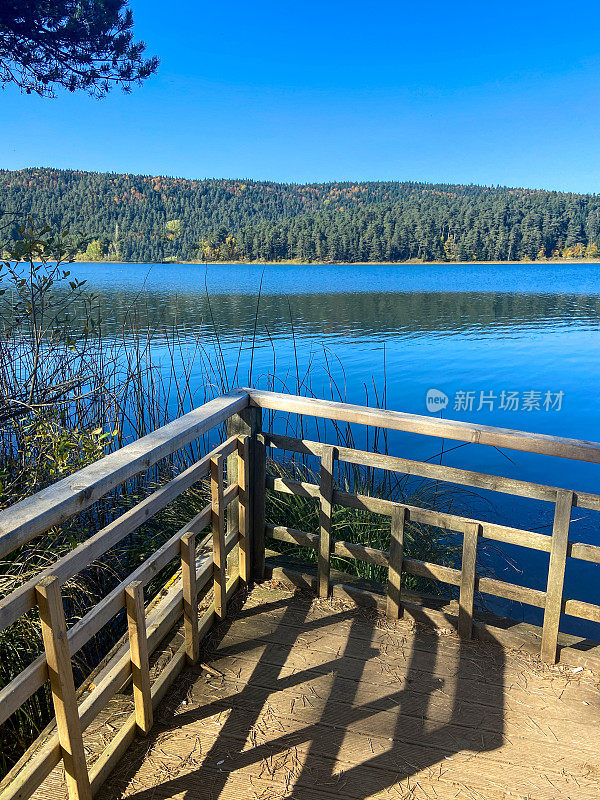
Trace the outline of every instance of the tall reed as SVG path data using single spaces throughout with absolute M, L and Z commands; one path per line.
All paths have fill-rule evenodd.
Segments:
M 276 344 L 271 340 L 271 368 L 256 378 L 255 351 L 259 325 L 260 292 L 252 329 L 239 343 L 236 359 L 227 359 L 207 295 L 209 312 L 203 336 L 184 330 L 176 324 L 156 332 L 147 323 L 141 293 L 119 331 L 107 335 L 100 313 L 100 302 L 65 267 L 76 245 L 46 229 L 24 228 L 17 249 L 0 275 L 0 507 L 5 508 L 241 383 L 313 397 L 313 363 L 301 364 L 296 350 L 294 375 L 283 379 L 278 368 Z M 77 545 L 198 458 L 213 442 L 204 437 L 118 488 L 76 518 L 48 531 L 4 558 L 0 564 L 0 598 Z M 193 488 L 63 587 L 69 625 L 78 619 L 189 519 L 207 502 L 206 486 Z M 405 476 L 349 467 L 337 474 L 338 484 L 353 490 L 446 510 L 454 507 L 460 498 L 426 482 L 416 483 Z M 43 689 L 3 726 L 0 735 L 0 771 L 7 771 L 52 715 L 48 693 Z M 0 633 L 0 686 L 4 686 L 42 651 L 38 617 L 33 611 Z M 338 538 L 388 549 L 390 527 L 376 514 L 336 508 L 333 531 Z M 313 438 L 351 447 L 356 443 L 352 426 L 316 420 L 309 429 L 303 418 L 268 412 L 265 425 L 303 438 L 308 431 Z M 270 521 L 310 531 L 318 530 L 316 504 L 298 498 L 269 494 L 267 510 Z M 412 526 L 406 548 L 410 555 L 449 564 L 457 558 L 454 543 L 441 530 Z M 125 630 L 122 615 L 118 616 L 77 655 L 82 675 L 100 661 Z M 308 479 L 315 465 L 308 460 L 270 459 L 269 466 L 273 472 Z M 333 370 L 334 355 L 324 346 L 323 357 L 331 400 L 347 401 L 346 391 L 335 376 L 343 373 L 343 364 Z M 384 579 L 380 569 L 336 560 L 333 565 L 376 580 Z M 380 429 L 369 430 L 366 449 L 387 453 L 387 432 Z M 365 402 L 386 407 L 386 378 L 380 387 L 373 382 L 366 392 Z M 167 358 L 157 362 L 153 341 L 159 333 Z M 249 367 L 246 375 L 240 373 L 244 357 Z M 290 331 L 295 344 L 295 332 L 290 309 Z M 175 572 L 175 561 L 161 577 Z

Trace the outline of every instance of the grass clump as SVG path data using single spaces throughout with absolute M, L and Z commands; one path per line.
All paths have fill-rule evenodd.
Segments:
M 405 477 L 390 484 L 389 476 L 374 476 L 372 470 L 353 466 L 351 470 L 345 470 L 341 465 L 337 485 L 354 493 L 391 500 L 405 504 L 440 510 L 441 496 L 438 488 L 425 481 L 410 481 Z M 385 552 L 389 552 L 391 535 L 389 518 L 369 511 L 335 505 L 332 511 L 332 537 L 337 540 L 374 548 Z M 456 538 L 443 529 L 409 521 L 405 527 L 404 557 L 455 567 L 460 564 L 460 552 Z M 319 533 L 319 517 L 318 500 L 268 491 L 266 499 L 266 518 L 270 524 L 282 525 L 311 533 Z M 383 585 L 387 582 L 387 568 L 354 559 L 332 555 L 331 562 L 332 568 Z M 275 477 L 315 484 L 319 482 L 318 476 L 310 466 L 292 459 L 283 461 L 270 458 L 267 470 Z M 304 561 L 317 562 L 317 551 L 290 543 L 272 540 L 270 544 L 278 551 Z M 440 583 L 404 573 L 402 579 L 404 589 L 420 593 L 440 594 Z M 456 501 L 455 493 L 444 494 L 444 505 L 453 507 Z

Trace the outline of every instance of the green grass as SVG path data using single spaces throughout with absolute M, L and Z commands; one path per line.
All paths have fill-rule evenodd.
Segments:
M 336 482 L 346 490 L 365 495 L 398 501 L 406 504 L 439 510 L 445 510 L 456 503 L 457 493 L 441 493 L 428 482 L 413 482 L 402 480 L 390 483 L 389 478 L 374 476 L 369 469 L 352 468 L 352 483 L 345 475 Z M 389 518 L 369 511 L 338 506 L 334 506 L 332 514 L 332 538 L 389 552 L 391 531 Z M 405 530 L 404 551 L 405 557 L 451 566 L 460 565 L 460 553 L 455 538 L 442 529 L 408 521 Z M 311 533 L 319 533 L 318 502 L 314 499 L 269 491 L 266 500 L 266 519 L 271 524 L 282 525 Z M 349 558 L 331 557 L 332 568 L 381 584 L 387 582 L 387 568 Z M 318 477 L 307 465 L 293 460 L 284 461 L 269 459 L 268 472 L 277 477 L 318 484 Z M 308 562 L 317 562 L 316 550 L 271 539 L 270 546 L 277 551 Z M 407 590 L 431 594 L 440 594 L 440 583 L 404 573 L 403 585 Z

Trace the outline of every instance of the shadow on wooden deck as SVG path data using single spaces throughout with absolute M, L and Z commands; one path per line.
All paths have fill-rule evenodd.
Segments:
M 323 800 L 333 796 L 360 799 L 386 797 L 420 798 L 590 798 L 598 796 L 597 760 L 592 752 L 600 740 L 592 721 L 598 719 L 598 706 L 576 704 L 570 681 L 515 653 L 508 665 L 503 649 L 442 634 L 401 621 L 391 624 L 376 614 L 334 601 L 323 602 L 264 583 L 217 629 L 205 647 L 200 665 L 190 668 L 161 706 L 155 727 L 146 739 L 137 741 L 99 795 L 104 800 L 124 796 L 132 800 L 241 798 Z M 577 730 L 585 748 L 573 750 L 571 734 Z M 565 702 L 557 696 L 551 682 L 559 682 Z M 579 694 L 587 689 L 576 683 Z M 586 735 L 585 718 L 591 723 Z

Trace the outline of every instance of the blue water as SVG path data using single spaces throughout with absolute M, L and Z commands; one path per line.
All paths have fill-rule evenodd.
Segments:
M 598 395 L 600 387 L 600 273 L 597 265 L 341 266 L 284 266 L 76 264 L 71 271 L 100 296 L 105 329 L 116 332 L 133 322 L 150 332 L 154 357 L 167 365 L 170 333 L 174 324 L 185 333 L 178 358 L 188 366 L 200 402 L 209 379 L 207 364 L 223 360 L 231 386 L 249 384 L 295 392 L 299 382 L 319 396 L 427 415 L 427 390 L 438 389 L 449 398 L 444 417 L 491 425 L 596 441 L 600 440 Z M 445 453 L 443 463 L 570 488 L 600 492 L 600 467 L 468 445 Z M 552 511 L 549 505 L 478 492 L 461 500 L 461 512 L 543 532 L 551 531 Z M 488 552 L 490 568 L 507 580 L 543 589 L 548 556 L 511 546 Z M 570 561 L 565 591 L 569 596 L 600 603 L 600 566 Z M 391 433 L 388 444 L 390 452 L 421 459 L 437 456 L 441 443 L 422 437 Z M 596 513 L 574 510 L 571 537 L 600 544 L 600 521 Z M 493 610 L 539 622 L 539 611 L 490 601 Z M 566 619 L 564 628 L 600 637 L 593 627 Z M 519 400 L 517 409 L 500 408 L 502 392 Z M 457 443 L 445 442 L 446 450 Z

